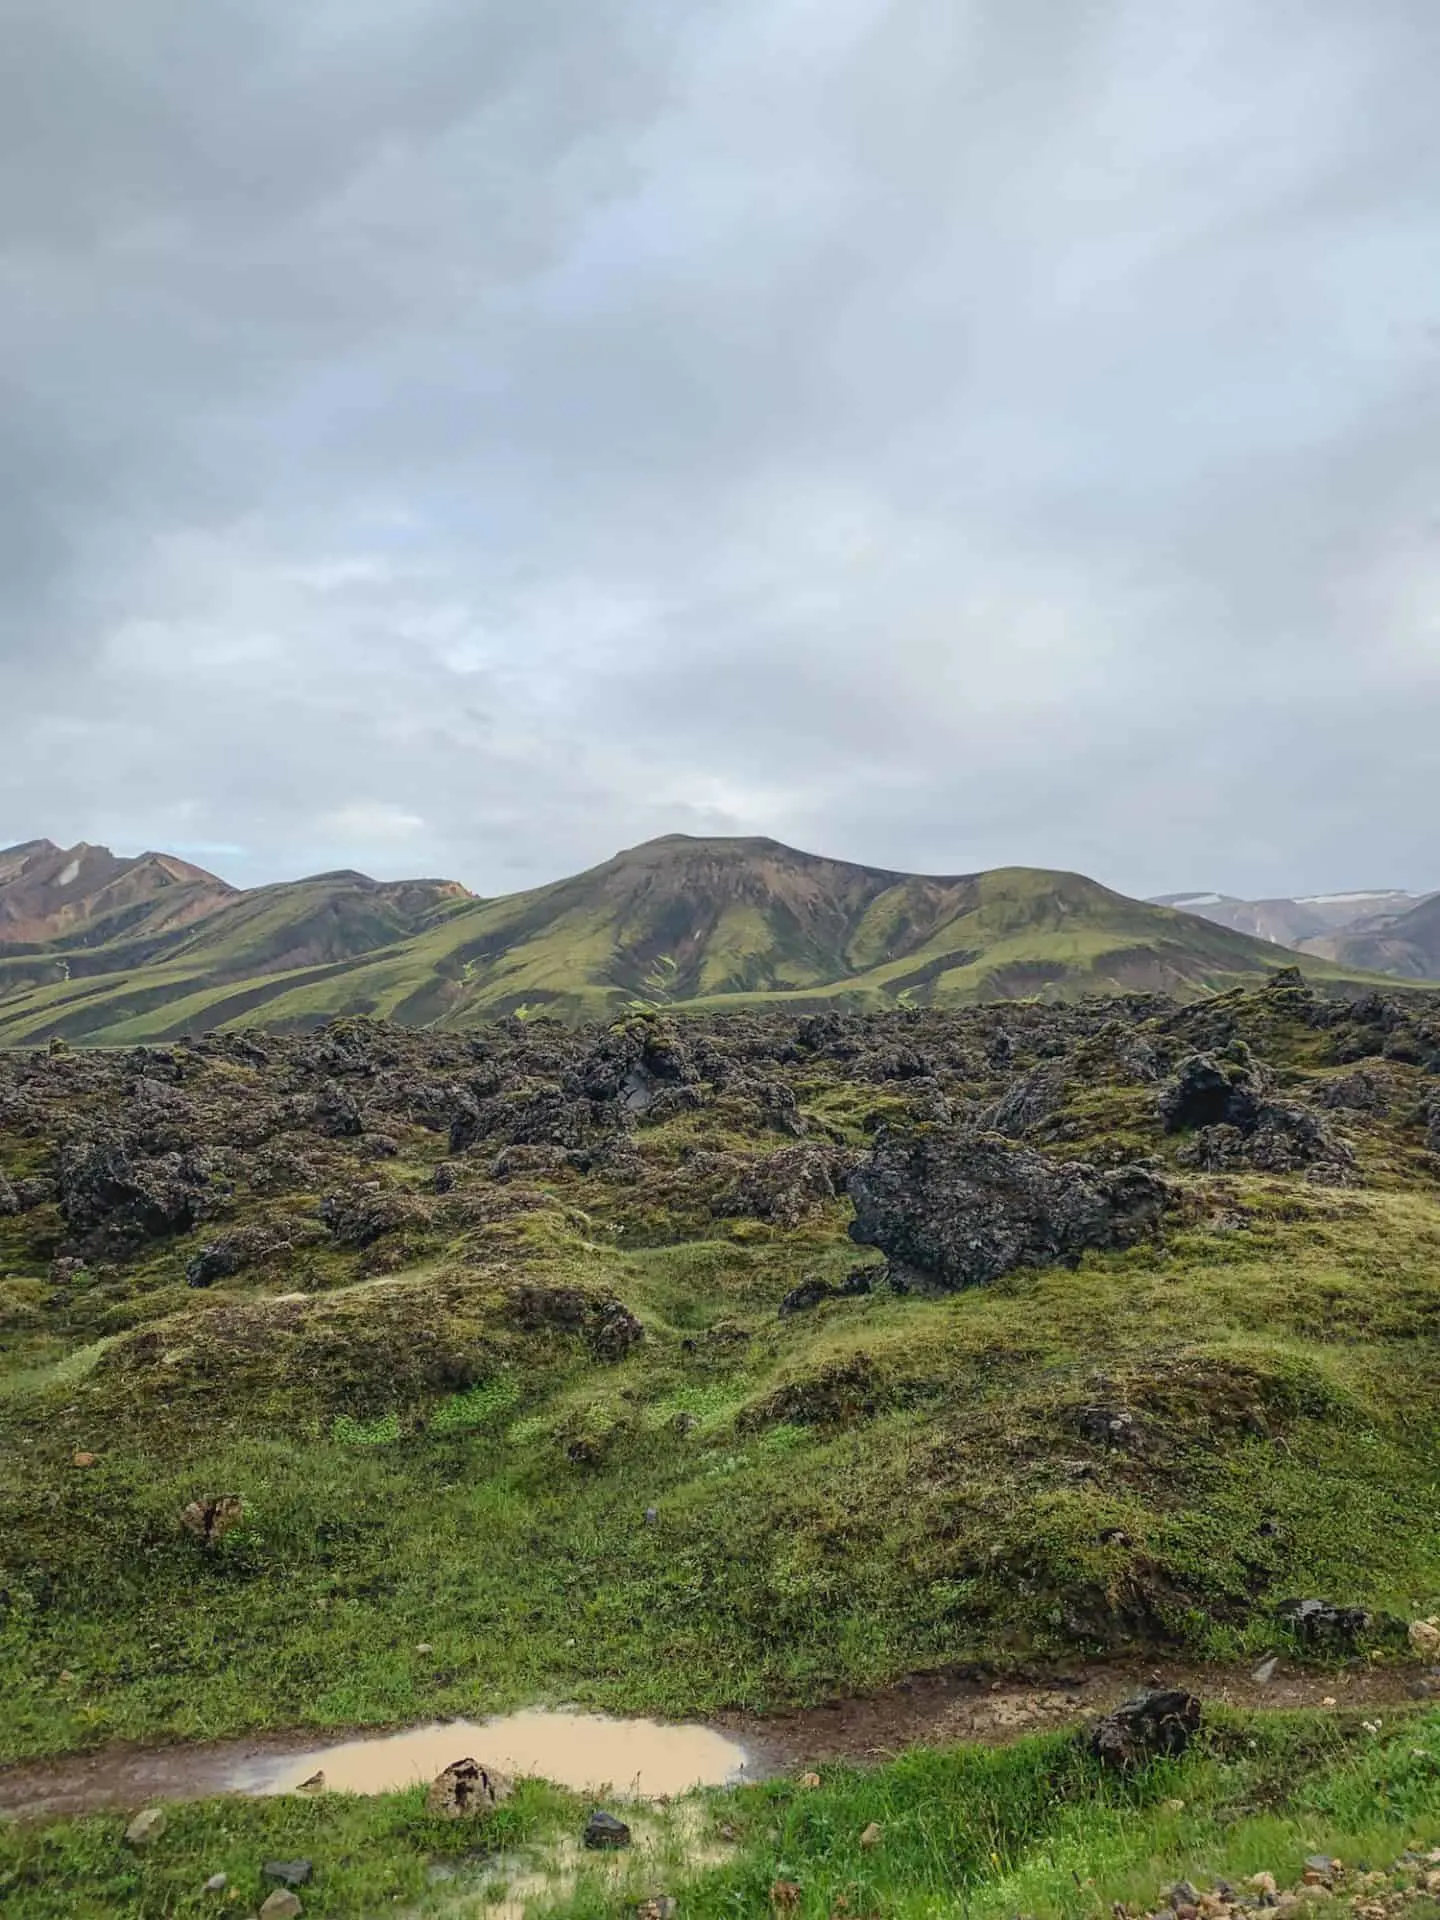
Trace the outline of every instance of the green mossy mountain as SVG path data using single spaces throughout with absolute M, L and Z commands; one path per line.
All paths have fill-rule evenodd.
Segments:
M 194 923 L 84 944 L 58 942 L 0 951 L 0 1044 L 39 1044 L 54 1038 L 119 1045 L 247 1024 L 297 1032 L 339 1015 L 376 1015 L 410 1025 L 466 1030 L 518 1011 L 575 1020 L 611 1017 L 638 999 L 703 1010 L 744 1004 L 861 1009 L 1146 991 L 1192 996 L 1265 979 L 1290 957 L 1268 944 L 1187 914 L 1130 899 L 1080 875 L 1019 867 L 951 877 L 920 876 L 838 862 L 764 840 L 671 836 L 636 847 L 587 872 L 522 894 L 483 901 L 444 881 L 381 883 L 344 873 L 237 894 Z M 1313 977 L 1338 983 L 1358 976 L 1315 960 Z

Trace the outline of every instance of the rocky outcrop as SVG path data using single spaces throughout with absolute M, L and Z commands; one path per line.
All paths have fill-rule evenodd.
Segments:
M 1164 1181 L 1142 1166 L 1102 1169 L 1085 1162 L 1059 1162 L 995 1136 L 952 1133 L 883 1138 L 850 1177 L 849 1191 L 857 1213 L 849 1233 L 856 1243 L 878 1247 L 894 1263 L 949 1291 L 984 1284 L 1019 1266 L 1075 1265 L 1086 1252 L 1123 1248 L 1157 1232 L 1169 1193 Z
M 133 1154 L 119 1136 L 107 1135 L 71 1143 L 62 1149 L 58 1162 L 57 1187 L 60 1209 L 68 1228 L 78 1241 L 116 1244 L 161 1238 L 190 1230 L 203 1218 L 211 1199 L 209 1166 L 203 1153 L 172 1153 L 149 1159 Z
M 1265 1089 L 1264 1080 L 1243 1045 L 1227 1056 L 1204 1053 L 1193 1054 L 1181 1062 L 1174 1077 L 1162 1090 L 1157 1109 L 1166 1132 L 1173 1133 L 1222 1125 L 1231 1126 L 1244 1133 L 1254 1128 Z
M 727 1188 L 713 1201 L 713 1211 L 720 1216 L 759 1218 L 783 1227 L 795 1227 L 808 1212 L 844 1191 L 844 1182 L 855 1156 L 848 1149 L 813 1145 L 796 1145 L 750 1161 Z

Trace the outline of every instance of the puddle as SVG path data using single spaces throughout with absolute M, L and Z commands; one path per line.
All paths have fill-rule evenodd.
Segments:
M 294 1753 L 236 1769 L 229 1788 L 254 1795 L 292 1792 L 321 1772 L 325 1791 L 370 1794 L 390 1792 L 433 1778 L 452 1762 L 466 1757 L 513 1776 L 539 1777 L 579 1792 L 606 1793 L 616 1798 L 649 1799 L 680 1795 L 696 1787 L 723 1785 L 743 1778 L 747 1757 L 740 1744 L 703 1725 L 677 1725 L 558 1711 L 530 1710 L 483 1722 L 459 1720 Z
M 577 1792 L 628 1800 L 656 1800 L 761 1776 L 765 1770 L 737 1739 L 707 1726 L 533 1709 L 483 1721 L 454 1720 L 397 1732 L 301 1746 L 293 1736 L 144 1749 L 114 1749 L 0 1770 L 0 1813 L 31 1817 L 233 1794 L 259 1797 L 320 1788 L 313 1778 L 322 1773 L 324 1791 L 379 1795 L 431 1780 L 454 1761 L 467 1757 L 513 1776 L 540 1777 Z

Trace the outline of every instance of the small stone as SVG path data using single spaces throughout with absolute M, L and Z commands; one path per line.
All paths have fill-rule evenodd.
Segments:
M 658 1507 L 650 1506 L 645 1509 L 644 1520 L 646 1525 L 652 1527 L 658 1525 L 659 1519 Z
M 872 1822 L 865 1829 L 860 1836 L 860 1845 L 864 1848 L 872 1848 L 879 1844 L 882 1837 L 882 1828 L 878 1823 Z
M 217 1872 L 209 1877 L 203 1885 L 202 1891 L 208 1893 L 219 1893 L 224 1891 L 228 1885 L 228 1875 L 223 1872 Z
M 822 1784 L 820 1775 L 812 1771 L 802 1774 L 798 1783 L 803 1789 L 812 1790 L 819 1788 Z
M 148 1845 L 162 1835 L 167 1825 L 167 1816 L 163 1810 L 151 1808 L 143 1811 L 136 1815 L 127 1828 L 124 1837 L 128 1844 L 135 1847 Z
M 98 1456 L 92 1452 L 77 1449 L 73 1456 L 73 1467 L 87 1469 L 98 1465 Z
M 1440 1623 L 1433 1619 L 1411 1621 L 1408 1630 L 1408 1637 L 1412 1649 L 1422 1657 L 1433 1658 L 1440 1654 Z
M 419 1655 L 429 1655 L 433 1653 L 433 1647 L 431 1643 L 425 1642 L 421 1642 L 415 1644 L 414 1651 Z
M 296 1920 L 303 1912 L 303 1904 L 295 1893 L 287 1889 L 277 1890 L 264 1901 L 259 1911 L 260 1920 Z
M 1314 1854 L 1306 1857 L 1304 1864 L 1306 1871 L 1318 1873 L 1328 1876 L 1338 1869 L 1339 1863 L 1327 1855 Z
M 1174 1885 L 1170 1891 L 1171 1905 L 1177 1909 L 1183 1906 L 1198 1907 L 1201 1896 L 1199 1891 L 1190 1881 L 1186 1880 Z
M 1186 1802 L 1179 1798 L 1169 1798 L 1162 1802 L 1162 1810 L 1172 1814 L 1177 1814 L 1185 1810 Z
M 306 1858 L 287 1861 L 267 1861 L 262 1868 L 262 1877 L 292 1888 L 307 1885 L 313 1877 L 313 1863 Z
M 1333 1708 L 1337 1706 L 1338 1702 L 1336 1696 L 1323 1696 L 1321 1703 L 1322 1707 Z
M 1277 1656 L 1271 1656 L 1259 1664 L 1251 1675 L 1252 1683 L 1258 1686 L 1266 1686 L 1274 1678 L 1279 1666 L 1279 1660 Z
M 594 1850 L 617 1850 L 631 1845 L 631 1831 L 628 1825 L 616 1816 L 604 1810 L 596 1809 L 590 1814 L 582 1834 L 583 1843 L 586 1848 Z

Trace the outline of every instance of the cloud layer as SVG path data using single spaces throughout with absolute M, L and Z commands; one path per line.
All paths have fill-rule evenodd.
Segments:
M 737 0 L 719 9 L 648 0 L 331 0 L 320 3 L 10 0 L 0 92 L 0 664 L 0 835 L 239 849 L 214 863 L 241 882 L 341 865 L 453 875 L 486 892 L 538 883 L 659 831 L 763 832 L 852 859 L 949 872 L 1016 862 L 1080 868 L 1132 892 L 1211 885 L 1242 893 L 1440 883 L 1432 820 L 1440 708 L 1440 132 L 1433 110 L 1440 14 L 1429 0 L 952 0 Z

